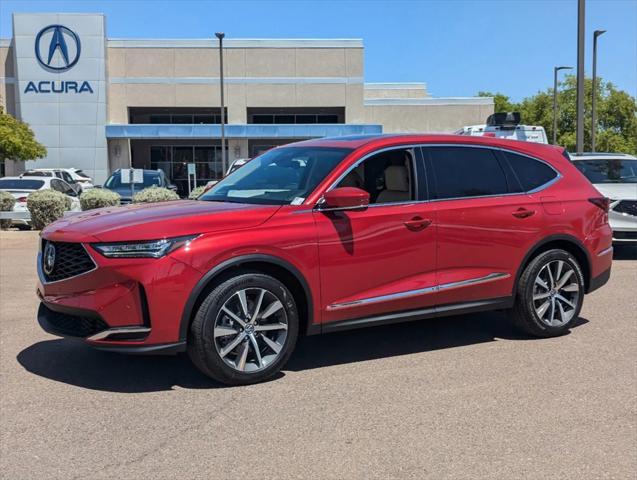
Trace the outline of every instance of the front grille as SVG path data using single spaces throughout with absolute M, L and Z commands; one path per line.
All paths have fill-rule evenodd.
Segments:
M 39 315 L 44 317 L 56 334 L 67 336 L 80 337 L 85 338 L 110 328 L 102 319 L 96 316 L 94 317 L 77 315 L 73 315 L 57 312 L 50 309 L 41 303 L 41 308 Z
M 637 201 L 633 200 L 622 200 L 613 208 L 614 212 L 623 213 L 633 216 L 637 217 Z
M 613 238 L 620 240 L 637 240 L 637 232 L 623 231 L 613 231 Z
M 96 268 L 96 265 L 83 246 L 79 243 L 55 242 L 51 242 L 43 241 L 42 268 L 45 279 L 49 282 L 57 281 L 67 279 L 90 271 Z M 47 243 L 51 243 L 55 250 L 53 269 L 48 273 L 45 267 L 47 260 Z

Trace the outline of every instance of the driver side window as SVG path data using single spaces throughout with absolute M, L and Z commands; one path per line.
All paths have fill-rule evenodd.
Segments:
M 370 204 L 381 204 L 406 202 L 416 200 L 416 185 L 414 171 L 414 158 L 412 149 L 396 149 L 379 153 L 371 156 L 349 172 L 339 183 L 336 187 L 355 187 L 367 191 L 370 195 Z

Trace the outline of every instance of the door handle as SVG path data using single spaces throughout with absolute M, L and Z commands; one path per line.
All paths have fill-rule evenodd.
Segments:
M 520 208 L 511 214 L 515 217 L 522 219 L 527 218 L 532 216 L 537 212 L 534 210 L 529 210 L 522 207 L 520 207 Z
M 419 231 L 424 229 L 428 227 L 432 223 L 432 219 L 424 219 L 420 217 L 415 217 L 403 223 L 409 230 L 414 231 Z

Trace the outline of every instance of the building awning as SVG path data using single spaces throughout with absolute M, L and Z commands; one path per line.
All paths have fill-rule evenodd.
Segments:
M 306 138 L 329 137 L 351 135 L 382 134 L 382 125 L 378 124 L 227 124 L 225 128 L 225 138 L 247 138 L 251 139 L 282 138 Z M 217 124 L 111 124 L 105 126 L 107 139 L 200 139 L 221 138 L 221 126 Z

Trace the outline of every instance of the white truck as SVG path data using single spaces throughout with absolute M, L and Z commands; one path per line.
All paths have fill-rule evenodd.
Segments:
M 520 116 L 519 112 L 503 112 L 493 114 L 488 117 L 486 124 L 479 125 L 465 126 L 461 129 L 455 132 L 456 134 L 474 136 L 486 136 L 546 144 L 548 143 L 546 132 L 542 126 L 520 125 Z

